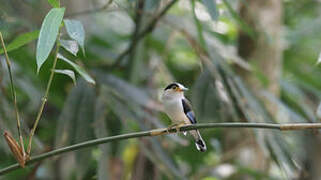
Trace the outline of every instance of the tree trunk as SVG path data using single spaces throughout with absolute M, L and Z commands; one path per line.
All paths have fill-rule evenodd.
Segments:
M 255 34 L 252 39 L 247 33 L 240 31 L 239 42 L 239 55 L 246 59 L 258 69 L 266 78 L 268 82 L 267 84 L 263 84 L 251 73 L 242 72 L 242 75 L 248 84 L 254 91 L 264 87 L 270 92 L 275 95 L 279 95 L 279 81 L 281 73 L 282 63 L 281 31 L 282 19 L 282 2 L 278 0 L 271 0 L 267 1 L 261 0 L 247 0 L 246 4 L 242 4 L 240 10 L 240 17 L 254 30 Z M 270 111 L 274 108 L 268 106 Z M 274 110 L 269 112 L 273 114 Z
M 282 61 L 281 33 L 282 17 L 282 1 L 278 0 L 247 0 L 245 1 L 240 1 L 240 13 L 241 19 L 245 21 L 245 23 L 251 27 L 255 35 L 251 37 L 249 34 L 241 30 L 239 36 L 239 52 L 240 56 L 247 60 L 254 67 L 252 72 L 245 71 L 238 69 L 239 73 L 253 92 L 260 98 L 259 92 L 262 88 L 279 97 L 279 80 L 281 75 Z M 257 143 L 253 143 L 251 147 L 255 157 L 251 167 L 262 170 L 267 169 L 269 165 L 268 159 L 264 157 L 264 153 Z M 266 99 L 261 99 L 269 112 L 273 116 L 275 116 L 277 112 L 277 107 L 273 105 Z M 253 72 L 261 73 L 264 80 L 265 81 L 259 80 L 257 75 Z

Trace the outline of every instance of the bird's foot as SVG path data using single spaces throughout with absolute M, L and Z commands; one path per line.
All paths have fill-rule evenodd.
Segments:
M 187 134 L 187 132 L 185 131 L 183 131 L 183 135 L 186 136 Z
M 176 122 L 175 124 L 171 124 L 171 125 L 167 127 L 167 132 L 169 135 L 170 131 L 169 133 L 170 130 L 178 125 Z
M 176 131 L 177 133 L 180 132 L 180 128 L 186 125 L 188 125 L 184 122 L 180 122 L 182 123 L 178 123 L 178 125 L 176 127 Z M 183 131 L 183 133 L 186 137 L 187 132 L 185 131 Z
M 186 125 L 188 125 L 184 122 L 179 122 L 181 123 L 176 123 L 171 125 L 167 128 L 167 132 L 169 135 L 170 132 L 169 131 L 173 128 L 177 129 L 176 130 L 176 133 L 182 132 L 180 130 L 181 126 L 182 127 Z M 187 132 L 185 131 L 183 131 L 183 133 L 186 137 Z

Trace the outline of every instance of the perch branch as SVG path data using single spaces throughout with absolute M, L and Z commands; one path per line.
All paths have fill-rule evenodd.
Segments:
M 32 156 L 29 161 L 26 162 L 26 166 L 31 164 L 53 156 L 59 155 L 63 153 L 74 151 L 89 147 L 94 146 L 105 143 L 127 139 L 143 137 L 149 136 L 154 136 L 163 135 L 168 133 L 176 133 L 176 129 L 172 128 L 168 130 L 167 128 L 162 128 L 158 129 L 151 130 L 125 134 L 107 137 L 91 140 L 69 146 L 61 148 L 48 152 L 40 154 L 41 155 Z M 303 130 L 312 129 L 321 129 L 321 123 L 307 123 L 285 124 L 259 123 L 205 123 L 203 124 L 196 124 L 180 127 L 179 131 L 188 131 L 198 129 L 221 128 L 252 128 L 269 129 L 283 131 Z M 17 169 L 21 167 L 17 163 L 0 170 L 0 175 L 3 175 Z

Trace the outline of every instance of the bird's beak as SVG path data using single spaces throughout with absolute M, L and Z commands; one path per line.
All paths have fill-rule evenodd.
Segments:
M 189 89 L 184 87 L 182 88 L 178 88 L 179 93 L 180 92 L 187 91 Z

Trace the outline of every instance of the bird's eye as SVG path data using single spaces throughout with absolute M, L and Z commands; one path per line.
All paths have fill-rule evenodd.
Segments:
M 175 90 L 179 87 L 175 86 L 171 89 Z

